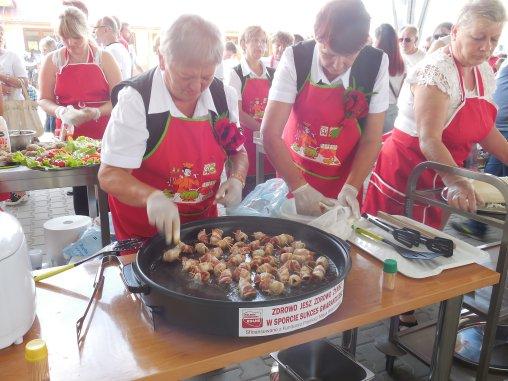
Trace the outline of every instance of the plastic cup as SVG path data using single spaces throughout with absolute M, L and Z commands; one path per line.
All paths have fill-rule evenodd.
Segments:
M 32 268 L 32 270 L 37 270 L 42 268 L 42 264 L 43 254 L 41 249 L 32 249 L 28 252 Z

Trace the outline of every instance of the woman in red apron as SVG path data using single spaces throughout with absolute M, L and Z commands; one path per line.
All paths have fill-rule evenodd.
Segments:
M 277 69 L 262 127 L 264 148 L 272 163 L 288 184 L 295 198 L 296 209 L 299 214 L 317 215 L 322 213 L 322 204 L 333 205 L 338 201 L 340 205 L 351 208 L 355 217 L 359 217 L 359 203 L 362 185 L 376 158 L 380 146 L 384 113 L 388 106 L 388 59 L 382 52 L 371 47 L 364 47 L 368 37 L 370 18 L 362 3 L 337 0 L 329 3 L 319 12 L 315 24 L 316 41 L 310 40 L 286 49 Z M 375 93 L 371 97 L 367 93 Z
M 485 94 L 485 81 L 492 81 L 492 74 L 487 65 L 486 61 L 495 47 L 490 41 L 497 41 L 502 29 L 502 22 L 473 15 L 474 22 L 459 24 L 452 29 L 452 44 L 423 62 L 419 70 L 425 70 L 430 61 L 438 60 L 437 67 L 448 67 L 442 62 L 452 65 L 452 73 L 445 73 L 449 81 L 457 80 L 461 98 L 458 107 L 449 109 L 452 103 L 450 95 L 443 92 L 436 86 L 429 86 L 416 83 L 406 88 L 405 96 L 412 97 L 410 90 L 414 96 L 414 105 L 415 135 L 400 122 L 404 119 L 398 119 L 391 135 L 384 143 L 371 179 L 364 206 L 366 212 L 374 214 L 381 210 L 393 214 L 404 214 L 405 194 L 409 174 L 416 165 L 427 160 L 439 162 L 452 166 L 462 167 L 473 145 L 478 143 L 486 150 L 503 160 L 508 160 L 508 143 L 494 127 L 496 108 L 492 101 L 492 88 Z M 447 195 L 448 203 L 456 207 L 472 212 L 476 210 L 476 195 L 471 185 L 466 179 L 448 174 L 441 176 L 429 170 L 420 177 L 418 188 L 423 189 L 442 188 L 443 184 L 448 187 Z M 416 204 L 413 211 L 413 218 L 439 229 L 444 226 L 441 209 L 426 205 Z M 448 121 L 444 122 L 448 112 L 452 113 Z M 482 36 L 475 41 L 471 36 Z
M 247 156 L 243 144 L 244 138 L 235 122 L 238 102 L 234 90 L 224 86 L 220 80 L 214 79 L 214 72 L 222 57 L 222 45 L 219 31 L 215 26 L 198 16 L 188 15 L 179 18 L 161 39 L 158 67 L 122 83 L 114 89 L 112 96 L 115 106 L 103 141 L 102 160 L 99 178 L 102 187 L 108 194 L 117 238 L 122 239 L 133 237 L 151 237 L 158 231 L 164 233 L 168 243 L 179 241 L 180 223 L 217 216 L 217 203 L 235 207 L 240 201 L 248 165 Z M 227 160 L 228 179 L 221 184 L 221 176 Z
M 245 144 L 250 164 L 244 194 L 248 193 L 255 186 L 256 165 L 256 146 L 253 140 L 253 133 L 260 130 L 261 123 L 266 105 L 269 91 L 273 77 L 274 69 L 266 67 L 261 60 L 261 58 L 266 48 L 267 40 L 267 36 L 264 30 L 258 26 L 250 26 L 245 29 L 240 38 L 240 44 L 245 54 L 242 58 L 240 64 L 231 69 L 227 83 L 237 91 L 239 98 L 239 118 L 243 133 L 246 139 Z M 275 170 L 268 159 L 264 156 L 264 175 L 271 175 L 275 174 Z
M 46 113 L 57 116 L 55 134 L 59 136 L 62 122 L 75 127 L 65 132 L 74 137 L 85 136 L 96 139 L 102 139 L 112 108 L 110 97 L 111 89 L 121 81 L 121 75 L 118 66 L 110 54 L 102 51 L 89 40 L 88 27 L 85 15 L 78 9 L 74 7 L 66 7 L 60 17 L 59 34 L 63 42 L 64 47 L 47 55 L 42 66 L 39 78 L 40 98 L 39 104 Z M 89 215 L 86 187 L 74 187 L 73 193 L 75 213 Z

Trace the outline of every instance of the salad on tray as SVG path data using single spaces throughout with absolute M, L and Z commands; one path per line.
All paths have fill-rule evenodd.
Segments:
M 75 139 L 70 139 L 65 142 L 31 144 L 27 146 L 25 150 L 19 151 L 12 153 L 10 158 L 13 163 L 17 163 L 33 169 L 54 169 L 90 166 L 100 164 L 100 149 L 101 141 L 81 136 Z

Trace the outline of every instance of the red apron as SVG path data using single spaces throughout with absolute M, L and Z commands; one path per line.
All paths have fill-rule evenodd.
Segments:
M 270 83 L 268 79 L 258 78 L 247 78 L 242 93 L 242 110 L 259 122 L 262 120 L 266 106 L 270 87 Z M 244 145 L 248 153 L 249 165 L 248 176 L 254 176 L 256 173 L 256 146 L 253 141 L 253 131 L 247 127 L 243 127 L 242 129 L 245 137 L 245 141 Z M 274 174 L 275 170 L 265 154 L 264 157 L 264 174 Z
M 361 130 L 356 119 L 345 118 L 345 113 L 343 99 L 345 90 L 343 86 L 333 87 L 314 84 L 307 80 L 295 103 L 283 133 L 283 138 L 289 150 L 295 165 L 302 171 L 302 175 L 308 183 L 327 197 L 336 198 L 349 175 L 361 134 Z
M 178 118 L 169 116 L 160 142 L 150 154 L 144 158 L 141 167 L 132 171 L 132 175 L 142 182 L 162 191 L 178 206 L 181 223 L 217 216 L 217 207 L 213 204 L 214 198 L 220 184 L 220 179 L 226 157 L 226 153 L 216 140 L 209 119 L 196 119 Z M 117 239 L 124 239 L 134 237 L 152 237 L 156 232 L 156 228 L 149 224 L 145 208 L 132 207 L 121 202 L 115 198 L 109 195 L 109 202 Z
M 100 66 L 94 62 L 92 48 L 89 46 L 89 55 L 87 63 L 72 64 L 66 63 L 56 75 L 55 90 L 56 103 L 63 106 L 72 105 L 77 109 L 87 107 L 98 107 L 110 100 L 110 90 L 109 85 Z M 102 139 L 106 127 L 109 119 L 109 116 L 101 116 L 97 121 L 92 120 L 75 127 L 73 137 L 84 136 L 96 139 Z M 58 136 L 58 130 L 60 130 L 61 120 L 57 118 L 55 134 Z M 65 49 L 65 59 L 68 60 L 68 54 Z
M 411 172 L 417 164 L 427 160 L 420 150 L 418 137 L 414 137 L 398 129 L 394 129 L 389 137 L 385 140 L 372 175 L 364 204 L 363 211 L 375 215 L 379 210 L 395 215 L 404 215 L 407 180 Z M 462 74 L 459 69 L 462 103 L 446 125 L 442 135 L 442 141 L 451 154 L 457 166 L 464 167 L 464 163 L 471 150 L 472 146 L 485 138 L 493 127 L 497 113 L 496 108 L 492 103 L 483 98 L 484 90 L 482 79 L 479 70 L 475 69 L 476 86 L 479 96 L 472 98 L 465 98 Z M 430 226 L 440 229 L 442 224 L 442 212 L 440 208 L 414 203 L 413 218 Z M 442 188 L 443 184 L 436 172 L 428 170 L 421 175 L 416 188 L 420 189 Z

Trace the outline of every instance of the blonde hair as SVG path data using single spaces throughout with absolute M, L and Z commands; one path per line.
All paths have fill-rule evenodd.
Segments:
M 84 13 L 79 9 L 73 6 L 69 6 L 64 8 L 63 12 L 58 17 L 59 22 L 57 30 L 58 34 L 63 38 L 80 38 L 89 39 L 89 30 L 87 24 L 87 19 Z
M 471 23 L 475 19 L 480 18 L 484 18 L 496 23 L 504 23 L 506 20 L 506 11 L 501 1 L 497 0 L 469 0 L 462 8 L 459 13 L 456 25 L 466 25 Z
M 245 29 L 241 35 L 240 40 L 240 44 L 242 47 L 242 49 L 245 49 L 245 44 L 259 34 L 263 34 L 266 42 L 268 40 L 266 32 L 259 26 L 250 26 Z

